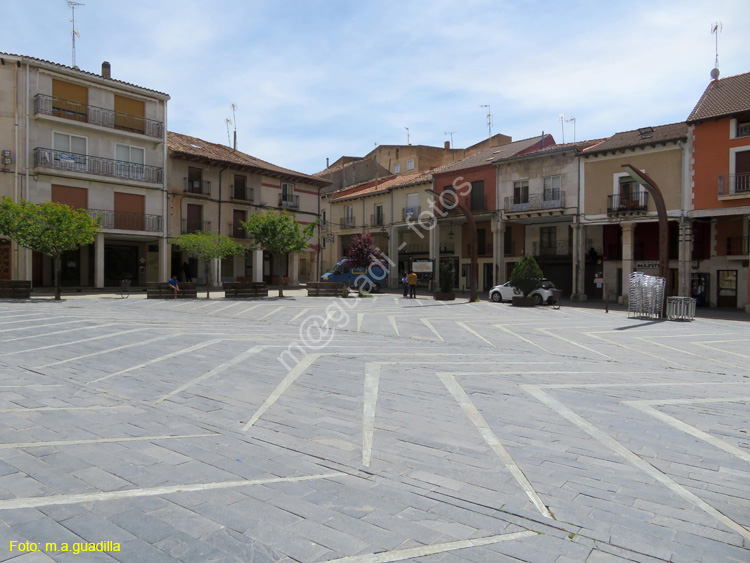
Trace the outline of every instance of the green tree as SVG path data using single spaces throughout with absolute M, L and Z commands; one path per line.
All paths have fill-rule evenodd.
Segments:
M 99 220 L 92 218 L 86 210 L 73 209 L 66 205 L 49 201 L 36 204 L 23 200 L 16 204 L 10 197 L 4 197 L 0 203 L 0 234 L 7 236 L 16 241 L 19 245 L 52 257 L 54 263 L 55 299 L 60 301 L 61 285 L 60 287 L 61 257 L 64 252 L 73 250 L 94 242 L 95 236 L 100 229 Z
M 310 238 L 313 236 L 317 221 L 302 228 L 293 215 L 287 212 L 266 211 L 254 214 L 249 217 L 248 221 L 242 222 L 242 226 L 258 246 L 272 254 L 277 265 L 279 284 L 279 297 L 283 297 L 283 281 L 280 268 L 281 260 L 291 253 L 297 253 L 302 252 L 308 248 Z
M 454 276 L 453 263 L 446 261 L 439 264 L 439 284 L 441 293 L 449 293 L 453 292 L 454 286 Z
M 543 277 L 543 272 L 532 255 L 526 254 L 522 259 L 514 268 L 510 276 L 509 280 L 512 286 L 520 290 L 524 296 L 528 296 L 532 291 L 538 287 Z
M 236 254 L 243 254 L 247 248 L 228 237 L 214 232 L 199 232 L 180 235 L 172 240 L 172 244 L 177 245 L 190 256 L 194 258 L 203 259 L 205 266 L 205 276 L 207 288 L 207 299 L 210 299 L 210 264 L 212 260 L 217 259 L 221 260 Z

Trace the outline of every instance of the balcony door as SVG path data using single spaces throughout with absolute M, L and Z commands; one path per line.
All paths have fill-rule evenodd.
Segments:
M 186 207 L 186 232 L 191 233 L 202 230 L 202 225 L 203 215 L 202 211 L 203 207 L 201 205 L 187 204 Z
M 720 307 L 737 307 L 737 270 L 719 270 L 717 273 L 718 283 L 717 306 Z

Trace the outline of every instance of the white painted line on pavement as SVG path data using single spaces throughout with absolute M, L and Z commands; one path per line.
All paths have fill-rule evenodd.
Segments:
M 280 306 L 258 318 L 257 320 L 262 320 L 286 308 L 285 306 Z
M 713 351 L 719 351 L 723 354 L 728 354 L 736 356 L 743 358 L 750 358 L 750 355 L 746 354 L 742 354 L 738 352 L 733 351 L 722 348 L 718 348 L 715 346 L 710 346 L 713 344 L 726 344 L 740 342 L 743 346 L 747 343 L 745 339 L 738 339 L 736 340 L 723 340 L 711 341 L 691 342 L 691 343 L 699 346 L 704 347 Z
M 35 442 L 6 443 L 0 444 L 0 449 L 27 448 L 53 446 L 64 446 L 94 444 L 107 443 L 115 443 L 137 441 L 160 441 L 174 439 L 182 439 L 206 437 L 217 437 L 222 435 L 217 433 L 210 433 L 206 434 L 180 435 L 147 436 L 143 437 L 133 437 L 105 438 L 95 439 L 67 440 Z
M 97 330 L 104 327 L 116 325 L 120 323 L 105 323 L 105 324 L 83 327 L 69 329 L 40 334 L 16 338 L 4 340 L 3 343 L 36 338 L 40 338 L 53 335 L 73 332 L 85 330 Z M 64 323 L 58 323 L 61 324 L 66 324 Z
M 297 319 L 312 309 L 308 308 L 304 308 L 306 309 L 303 309 L 289 321 L 288 322 L 287 324 L 290 324 Z
M 680 404 L 697 404 L 723 402 L 742 402 L 746 403 L 750 401 L 750 397 L 733 397 L 735 398 L 717 399 L 690 399 L 661 401 L 657 400 L 635 401 L 621 401 L 625 404 L 633 407 L 681 431 L 693 436 L 729 453 L 741 459 L 746 462 L 750 463 L 750 453 L 713 436 L 694 427 L 678 419 L 656 409 L 651 406 L 657 404 L 669 405 Z
M 235 302 L 215 310 L 210 311 L 209 310 L 208 315 L 212 315 L 230 308 L 236 307 L 241 304 L 243 303 L 239 302 Z
M 738 365 L 723 361 L 713 357 L 705 356 L 682 349 L 666 345 L 666 344 L 658 342 L 652 339 L 648 339 L 644 337 L 636 337 L 636 339 L 677 352 L 683 354 L 707 360 L 729 366 L 735 368 L 745 370 L 750 370 L 750 366 L 746 365 Z
M 109 338 L 111 338 L 125 334 L 147 330 L 147 328 L 138 328 L 99 336 L 68 342 L 21 350 L 0 354 L 0 356 L 7 356 L 22 353 L 35 352 L 41 350 L 80 344 L 86 342 L 94 341 Z
M 528 531 L 505 534 L 436 544 L 412 548 L 401 549 L 346 557 L 328 560 L 324 563 L 385 563 L 406 560 L 468 548 L 489 545 L 540 535 L 536 532 Z
M 520 485 L 531 501 L 543 516 L 551 519 L 554 518 L 524 474 L 504 447 L 474 404 L 458 382 L 453 374 L 441 372 L 437 374 L 438 377 L 461 407 L 467 417 L 476 428 L 485 441 L 496 454 Z
M 32 497 L 0 500 L 0 510 L 7 510 L 89 502 L 95 502 L 139 497 L 156 496 L 184 492 L 196 492 L 275 483 L 298 482 L 349 476 L 342 472 L 331 472 L 322 474 L 296 477 L 262 479 L 189 484 L 122 490 L 107 492 L 57 495 L 42 497 Z
M 364 313 L 357 313 L 357 332 L 360 332 L 364 317 Z
M 639 348 L 628 346 L 620 342 L 617 342 L 599 335 L 602 333 L 587 332 L 583 332 L 583 334 L 592 338 L 598 339 L 608 343 L 636 353 L 640 353 L 659 360 L 682 368 L 687 369 L 686 365 L 667 359 L 662 356 L 655 354 L 653 354 Z M 605 331 L 611 333 L 614 331 Z
M 457 322 L 457 325 L 463 328 L 467 331 L 485 342 L 490 346 L 494 348 L 497 347 L 489 341 L 474 330 L 469 327 L 465 322 Z
M 116 351 L 138 346 L 143 346 L 146 344 L 151 344 L 155 342 L 182 335 L 180 334 L 172 334 L 158 337 L 149 340 L 145 342 L 138 342 L 115 347 L 100 351 L 74 357 L 47 364 L 33 367 L 33 369 L 40 369 L 70 362 L 99 355 L 105 354 Z
M 572 423 L 607 447 L 653 479 L 684 499 L 690 502 L 728 527 L 743 536 L 746 540 L 750 540 L 750 531 L 733 520 L 723 514 L 669 477 L 664 473 L 644 460 L 607 434 L 548 394 L 537 386 L 529 385 L 520 385 L 520 387 Z
M 321 328 L 327 328 L 328 322 L 331 320 L 335 313 L 335 311 L 332 311 L 328 313 L 324 321 L 321 326 L 323 327 Z
M 566 342 L 570 344 L 581 348 L 601 356 L 610 360 L 615 361 L 614 359 L 607 355 L 598 351 L 563 337 L 561 335 L 553 333 L 551 330 L 542 328 L 537 328 L 537 330 L 551 337 L 557 338 Z
M 109 406 L 95 405 L 97 406 L 77 407 L 32 407 L 28 408 L 24 407 L 18 408 L 0 409 L 0 413 L 23 412 L 55 411 L 84 410 L 122 409 L 131 407 L 131 405 L 115 405 Z
M 389 321 L 393 328 L 397 336 L 400 336 L 396 320 L 396 318 L 393 314 L 388 316 Z
M 32 330 L 36 328 L 45 328 L 49 327 L 76 323 L 89 322 L 85 319 L 79 320 L 73 320 L 65 321 L 54 323 L 49 323 L 45 322 L 44 323 L 45 319 L 34 319 L 42 322 L 39 324 L 33 326 L 25 327 L 17 327 L 4 329 L 0 330 L 0 333 L 5 332 L 16 332 L 26 330 Z M 9 340 L 5 340 L 6 343 Z
M 87 384 L 95 383 L 132 371 L 191 352 L 223 341 L 219 339 L 212 339 L 165 355 L 156 358 L 104 376 L 88 382 Z
M 232 315 L 233 319 L 234 318 L 244 314 L 257 308 L 261 306 L 263 304 L 257 304 Z
M 368 362 L 365 366 L 364 397 L 363 418 L 363 440 L 362 465 L 369 467 L 370 465 L 372 453 L 376 407 L 378 396 L 380 372 L 380 364 Z
M 262 351 L 265 347 L 261 345 L 252 348 L 240 354 L 228 361 L 223 363 L 204 374 L 190 381 L 170 392 L 154 402 L 154 404 L 160 403 L 198 383 L 225 371 L 230 368 L 244 361 L 248 358 Z
M 307 354 L 301 361 L 297 363 L 271 394 L 267 398 L 261 406 L 243 427 L 242 430 L 247 431 L 278 399 L 313 362 L 317 360 L 320 354 Z
M 525 342 L 542 350 L 547 353 L 552 353 L 542 346 L 537 343 L 530 340 L 522 336 L 511 330 L 505 326 L 500 324 L 495 325 L 495 327 Z
M 421 318 L 420 321 L 432 331 L 437 337 L 441 342 L 446 342 L 436 329 L 430 322 L 429 320 L 425 318 Z

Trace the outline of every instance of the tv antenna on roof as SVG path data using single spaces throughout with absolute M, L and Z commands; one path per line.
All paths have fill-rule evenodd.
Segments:
M 711 34 L 716 36 L 715 43 L 715 65 L 710 74 L 711 78 L 715 80 L 719 78 L 720 72 L 718 66 L 719 66 L 718 59 L 718 35 L 722 30 L 723 26 L 721 22 L 715 22 L 711 27 Z
M 488 104 L 484 105 L 480 105 L 480 107 L 485 108 L 487 108 L 487 118 L 488 134 L 488 138 L 492 136 L 491 129 L 492 131 L 492 121 L 491 106 Z
M 233 148 L 236 152 L 237 148 L 237 135 L 236 120 L 236 116 L 237 104 L 232 102 L 231 107 L 233 115 L 233 119 L 232 120 L 234 128 L 234 137 Z
M 573 142 L 577 141 L 576 140 L 576 118 L 574 117 L 572 117 L 569 119 L 564 120 L 567 122 L 571 122 L 573 123 L 574 133 L 574 137 Z
M 562 135 L 562 141 L 563 145 L 565 143 L 564 134 L 564 127 L 565 117 L 563 113 L 560 113 L 558 118 L 561 123 Z
M 407 133 L 407 145 L 410 145 L 410 132 L 409 127 L 404 127 Z
M 75 9 L 80 6 L 84 6 L 85 4 L 77 2 L 71 0 L 67 0 L 67 5 L 71 8 L 72 14 L 72 19 L 70 20 L 72 23 L 72 67 L 77 69 L 76 62 L 76 57 L 75 42 L 76 36 L 79 36 L 75 29 Z
M 225 122 L 227 130 L 228 142 L 228 146 L 231 146 L 231 140 L 229 127 L 232 123 L 232 120 L 228 118 L 225 118 Z

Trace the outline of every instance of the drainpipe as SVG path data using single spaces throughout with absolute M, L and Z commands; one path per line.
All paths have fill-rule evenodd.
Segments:
M 169 207 L 168 206 L 168 147 L 167 116 L 167 99 L 164 103 L 163 147 L 163 162 L 164 170 L 162 184 L 163 197 L 162 195 L 163 215 L 162 237 L 164 242 L 161 246 L 162 253 L 159 271 L 160 275 L 159 279 L 160 283 L 168 274 L 170 260 L 170 256 L 168 240 Z
M 218 214 L 218 224 L 217 233 L 221 236 L 222 202 L 222 175 L 224 171 L 229 167 L 227 165 L 219 171 L 219 175 Z M 221 259 L 217 259 L 216 264 L 216 287 L 222 287 L 221 278 Z M 207 284 L 209 283 L 209 280 L 206 280 Z

